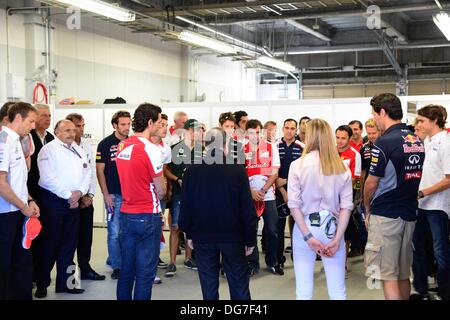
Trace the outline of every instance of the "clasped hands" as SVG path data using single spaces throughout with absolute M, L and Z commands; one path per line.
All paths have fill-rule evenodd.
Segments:
M 317 239 L 313 237 L 307 241 L 308 246 L 317 254 L 324 257 L 333 257 L 339 248 L 340 244 L 335 238 L 325 245 Z

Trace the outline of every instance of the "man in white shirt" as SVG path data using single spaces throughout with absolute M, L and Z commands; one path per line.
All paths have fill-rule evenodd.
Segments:
M 57 264 L 56 293 L 67 292 L 73 294 L 79 294 L 85 291 L 67 282 L 68 277 L 74 272 L 73 259 L 78 242 L 79 225 L 80 219 L 79 202 L 82 197 L 88 193 L 91 181 L 92 170 L 89 165 L 86 155 L 82 148 L 75 143 L 76 129 L 74 124 L 68 120 L 59 120 L 55 127 L 56 139 L 45 145 L 38 156 L 38 165 L 40 173 L 39 185 L 42 189 L 41 196 L 42 211 L 45 211 L 44 223 L 46 227 L 41 234 L 41 243 L 40 258 L 36 280 L 37 290 L 34 297 L 41 298 L 46 297 L 48 287 L 51 282 L 50 274 L 56 261 Z
M 71 113 L 65 119 L 73 122 L 76 128 L 75 143 L 83 149 L 87 157 L 89 167 L 91 170 L 91 178 L 88 193 L 81 198 L 79 204 L 80 216 L 79 232 L 77 250 L 77 260 L 81 275 L 81 280 L 92 280 L 97 281 L 105 280 L 106 277 L 97 273 L 90 265 L 92 243 L 93 239 L 93 221 L 94 213 L 93 200 L 96 190 L 96 165 L 93 150 L 89 140 L 84 137 L 85 122 L 83 116 L 77 113 Z
M 419 208 L 416 226 L 413 237 L 414 251 L 413 258 L 414 286 L 418 294 L 411 297 L 415 299 L 429 299 L 428 293 L 427 270 L 427 253 L 426 236 L 431 233 L 433 241 L 433 249 L 437 264 L 437 274 L 438 294 L 441 299 L 448 300 L 450 287 L 450 254 L 448 222 L 450 214 L 450 136 L 445 129 L 446 117 L 441 106 L 429 105 L 418 110 L 417 126 L 426 136 L 424 143 L 425 147 L 425 158 L 418 196 L 419 200 Z M 414 157 L 410 159 L 411 165 L 415 161 Z
M 8 114 L 9 121 L 7 125 L 3 127 L 0 133 L 0 300 L 11 299 L 32 300 L 32 285 L 33 269 L 31 252 L 22 247 L 23 232 L 22 228 L 26 217 L 39 217 L 40 211 L 33 199 L 29 197 L 27 187 L 27 168 L 19 137 L 27 136 L 34 127 L 36 118 L 36 111 L 29 103 L 17 103 L 9 107 Z
M 184 139 L 184 135 L 185 131 L 184 126 L 185 122 L 189 119 L 186 113 L 182 111 L 177 111 L 174 115 L 174 125 L 170 126 L 167 135 L 164 139 L 164 142 L 169 145 L 170 148 L 172 146 Z

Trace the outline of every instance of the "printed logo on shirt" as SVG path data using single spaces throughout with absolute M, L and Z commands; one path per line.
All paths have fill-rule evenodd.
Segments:
M 377 163 L 379 159 L 376 157 L 372 157 L 371 160 L 371 162 L 376 163 Z
M 126 160 L 130 160 L 134 145 L 130 145 L 130 146 L 126 148 L 119 152 L 118 156 L 116 157 L 119 159 Z M 119 146 L 119 150 L 123 148 L 124 145 L 121 143 Z
M 406 173 L 405 176 L 405 180 L 417 179 L 421 179 L 422 175 L 422 172 L 420 171 L 415 171 L 417 172 Z
M 96 155 L 96 160 L 101 160 L 101 152 L 97 152 Z
M 411 155 L 408 160 L 410 164 L 417 165 L 420 161 L 420 156 L 418 155 Z

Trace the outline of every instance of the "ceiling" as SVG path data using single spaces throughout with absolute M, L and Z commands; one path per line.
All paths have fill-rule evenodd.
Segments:
M 149 33 L 167 40 L 177 40 L 167 31 L 189 29 L 228 42 L 234 41 L 204 30 L 176 18 L 180 16 L 250 44 L 244 47 L 257 54 L 268 52 L 295 65 L 304 80 L 320 83 L 323 79 L 349 78 L 360 67 L 359 77 L 366 75 L 368 80 L 376 81 L 376 77 L 392 77 L 393 81 L 401 77 L 446 77 L 450 72 L 450 44 L 432 21 L 432 16 L 440 11 L 434 0 L 298 0 L 290 2 L 285 0 L 131 0 L 109 0 L 135 12 L 137 19 L 131 23 L 119 23 L 138 33 Z M 367 11 L 374 5 L 380 9 L 379 29 L 368 29 L 368 18 L 375 17 Z M 450 10 L 450 1 L 440 0 L 443 10 Z M 58 6 L 57 1 L 46 0 L 41 3 Z M 247 63 L 247 67 L 256 67 L 250 63 Z M 400 74 L 400 67 L 405 74 Z

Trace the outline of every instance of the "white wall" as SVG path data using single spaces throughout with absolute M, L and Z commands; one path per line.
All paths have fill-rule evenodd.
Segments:
M 26 59 L 25 52 L 25 36 L 24 19 L 22 15 L 8 17 L 9 30 L 10 58 L 9 57 L 10 65 L 9 72 L 19 76 L 25 77 L 26 71 L 26 67 L 25 63 Z M 6 101 L 6 89 L 5 82 L 7 70 L 7 49 L 6 45 L 7 41 L 6 15 L 6 11 L 0 9 L 0 102 Z
M 64 16 L 55 16 L 53 23 L 51 54 L 52 67 L 58 71 L 57 85 L 53 102 L 58 102 L 64 98 L 72 97 L 76 99 L 91 100 L 96 103 L 103 103 L 105 98 L 123 97 L 129 103 L 136 104 L 147 101 L 157 104 L 178 102 L 193 76 L 185 71 L 185 65 L 192 62 L 189 58 L 182 55 L 182 46 L 172 42 L 162 42 L 152 34 L 133 33 L 128 29 L 103 21 L 82 15 L 81 30 L 68 30 L 65 24 Z M 255 85 L 256 79 L 254 70 L 246 70 L 240 62 L 233 62 L 227 58 L 219 58 L 213 55 L 199 57 L 196 71 L 197 95 L 206 94 L 206 101 L 213 102 L 220 101 L 255 100 Z M 30 36 L 29 25 L 26 32 L 24 25 L 24 15 L 15 14 L 9 17 L 10 33 L 10 71 L 15 74 L 30 78 L 37 66 L 43 64 L 44 60 L 39 58 L 43 49 L 43 39 L 31 40 L 37 35 L 44 35 L 44 28 L 36 26 L 31 27 L 34 33 Z M 5 101 L 6 47 L 6 11 L 0 8 L 0 102 Z M 31 100 L 33 81 L 28 79 L 28 88 L 24 100 Z

